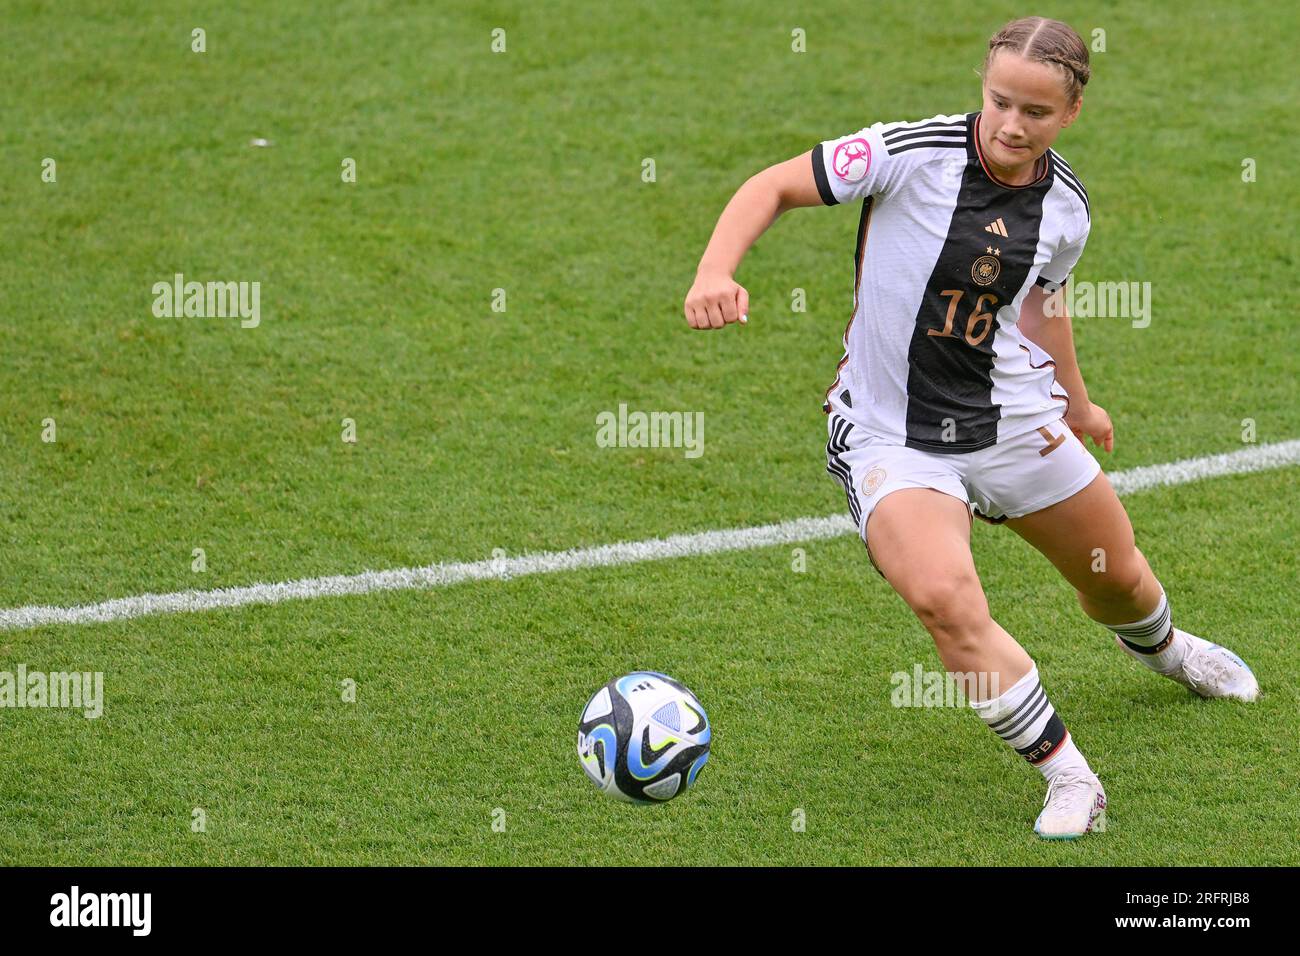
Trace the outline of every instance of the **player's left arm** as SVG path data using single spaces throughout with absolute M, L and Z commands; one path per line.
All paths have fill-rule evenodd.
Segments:
M 1092 438 L 1095 446 L 1102 447 L 1108 452 L 1113 449 L 1113 425 L 1105 410 L 1091 402 L 1078 364 L 1073 338 L 1072 324 L 1065 305 L 1063 287 L 1051 293 L 1035 283 L 1022 304 L 1018 327 L 1024 336 L 1050 354 L 1054 363 L 1056 380 L 1064 387 L 1070 398 L 1068 411 L 1064 417 L 1066 424 L 1081 441 L 1085 435 Z

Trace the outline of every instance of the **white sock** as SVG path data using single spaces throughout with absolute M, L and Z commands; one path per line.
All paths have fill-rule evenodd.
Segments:
M 1049 781 L 1066 769 L 1092 771 L 1050 703 L 1040 683 L 1036 666 L 1031 666 L 1031 670 L 1010 689 L 997 698 L 981 702 L 971 701 L 970 705 L 992 730 L 1041 771 Z
M 1149 668 L 1163 674 L 1170 674 L 1181 666 L 1188 650 L 1188 642 L 1172 627 L 1168 600 L 1162 587 L 1160 602 L 1155 609 L 1141 620 L 1126 625 L 1110 625 L 1111 629 L 1127 646 L 1138 654 L 1141 662 Z
M 1089 774 L 1093 773 L 1086 760 L 1075 744 L 1072 737 L 1067 734 L 1067 738 L 1064 744 L 1057 747 L 1053 755 L 1037 766 L 1049 782 L 1063 771 L 1068 770 L 1081 770 Z

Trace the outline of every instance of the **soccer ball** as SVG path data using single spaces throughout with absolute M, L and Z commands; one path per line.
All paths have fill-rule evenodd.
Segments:
M 588 777 L 605 795 L 635 803 L 666 802 L 692 785 L 709 756 L 711 732 L 706 712 L 688 688 L 659 672 L 639 671 L 612 680 L 591 697 L 578 723 L 577 754 Z

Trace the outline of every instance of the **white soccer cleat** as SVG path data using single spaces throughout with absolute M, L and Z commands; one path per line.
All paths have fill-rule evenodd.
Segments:
M 1095 774 L 1081 770 L 1077 771 L 1064 771 L 1050 781 L 1043 809 L 1035 822 L 1034 832 L 1044 839 L 1075 839 L 1089 832 L 1101 832 L 1105 830 L 1106 797 L 1100 781 Z
M 1183 663 L 1178 669 L 1166 675 L 1204 698 L 1230 698 L 1249 702 L 1256 700 L 1259 694 L 1258 682 L 1248 665 L 1233 652 L 1212 642 L 1175 628 L 1175 638 L 1189 642 Z M 1140 659 L 1141 655 L 1133 651 L 1117 638 L 1121 647 L 1132 656 Z

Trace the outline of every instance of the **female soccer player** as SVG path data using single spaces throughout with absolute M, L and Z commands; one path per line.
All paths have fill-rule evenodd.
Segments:
M 1082 437 L 1110 452 L 1114 433 L 1108 413 L 1090 401 L 1078 365 L 1060 288 L 1081 256 L 1090 228 L 1090 204 L 1081 180 L 1051 145 L 1079 115 L 1090 72 L 1088 50 L 1076 32 L 1059 21 L 1034 16 L 1010 22 L 991 38 L 982 73 L 982 110 L 914 122 L 876 123 L 755 174 L 736 192 L 718 221 L 684 305 L 688 324 L 701 331 L 747 320 L 748 292 L 732 278 L 746 251 L 783 212 L 796 207 L 862 202 L 855 257 L 855 302 L 835 380 L 826 394 L 828 471 L 842 484 L 871 562 L 928 628 L 946 670 L 964 681 L 972 707 L 994 732 L 1044 774 L 1049 788 L 1034 830 L 1044 838 L 1073 838 L 1105 825 L 1103 787 L 1046 696 L 1034 663 L 1019 643 L 991 618 L 968 545 L 973 515 L 1007 525 L 1045 555 L 1074 588 L 1084 613 L 1115 633 L 1120 648 L 1145 666 L 1203 696 L 1255 700 L 1259 687 L 1250 669 L 1232 652 L 1172 626 L 1166 593 L 1138 548 L 1125 510 Z

